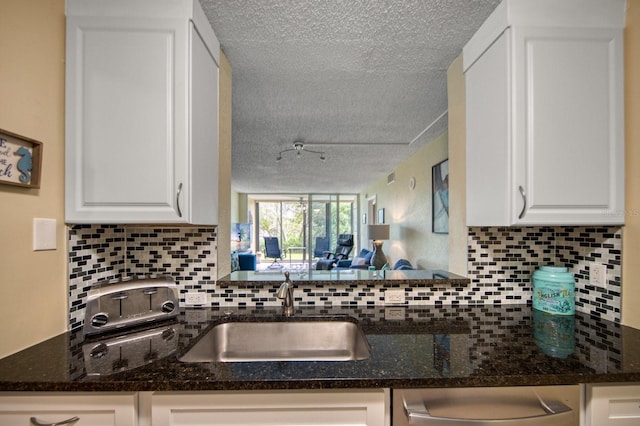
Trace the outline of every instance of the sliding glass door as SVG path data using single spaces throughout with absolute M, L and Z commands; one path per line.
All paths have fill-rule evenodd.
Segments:
M 314 248 L 314 258 L 318 258 L 322 255 L 322 251 L 319 246 L 323 247 L 326 251 L 333 251 L 337 244 L 338 236 L 342 234 L 354 234 L 354 241 L 358 241 L 357 235 L 359 230 L 357 219 L 358 215 L 357 209 L 358 209 L 357 195 L 310 195 L 310 202 L 311 206 L 310 210 L 309 227 L 310 242 Z
M 331 252 L 335 249 L 339 234 L 354 234 L 354 241 L 358 241 L 359 224 L 357 220 L 358 214 L 358 195 L 323 195 L 310 194 L 305 196 L 295 195 L 260 195 L 250 196 L 255 202 L 256 234 L 258 238 L 255 245 L 263 254 L 262 260 L 266 261 L 265 255 L 264 237 L 278 237 L 280 248 L 287 265 L 295 265 L 299 267 L 312 267 L 317 259 L 323 256 L 323 252 Z

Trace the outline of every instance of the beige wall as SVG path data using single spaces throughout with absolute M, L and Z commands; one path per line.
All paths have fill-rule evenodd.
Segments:
M 640 329 L 640 309 L 636 306 L 640 300 L 640 247 L 640 108 L 640 0 L 627 0 L 627 18 L 624 43 L 625 47 L 625 136 L 626 208 L 627 212 L 623 234 L 622 315 L 622 323 Z
M 64 0 L 1 0 L 0 5 L 0 104 L 0 128 L 43 142 L 41 189 L 24 189 L 0 184 L 0 205 L 2 209 L 0 224 L 0 299 L 3 303 L 0 312 L 0 358 L 65 331 L 68 318 L 68 301 L 66 262 L 67 254 L 64 221 L 64 69 L 65 35 Z M 57 220 L 57 250 L 32 252 L 32 223 L 34 218 L 52 218 Z
M 400 258 L 408 259 L 418 269 L 448 269 L 449 234 L 432 234 L 431 213 L 432 209 L 431 190 L 431 178 L 432 166 L 448 158 L 448 134 L 446 132 L 428 143 L 410 158 L 395 168 L 395 183 L 388 184 L 386 174 L 361 194 L 361 212 L 367 212 L 367 198 L 375 194 L 378 208 L 385 208 L 385 223 L 390 224 L 390 240 L 384 242 L 383 249 L 389 260 L 391 267 Z M 372 249 L 364 226 L 361 236 L 361 247 Z M 409 188 L 409 179 L 415 177 L 416 182 L 414 191 Z
M 218 277 L 229 275 L 231 271 L 231 248 L 230 244 L 231 208 L 231 154 L 232 132 L 232 71 L 231 66 L 225 54 L 221 52 L 220 58 L 219 81 L 219 165 L 218 212 L 219 224 L 217 228 L 217 269 Z
M 466 127 L 465 85 L 462 62 L 462 54 L 451 65 L 447 74 L 448 96 L 449 144 L 449 170 L 450 174 L 449 185 L 450 218 L 449 253 L 449 271 L 463 276 L 467 276 L 467 242 L 466 209 Z

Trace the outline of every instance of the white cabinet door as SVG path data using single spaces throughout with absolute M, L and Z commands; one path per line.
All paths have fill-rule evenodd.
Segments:
M 622 31 L 616 29 L 513 29 L 515 89 L 513 144 L 515 161 L 514 184 L 511 189 L 513 222 L 521 224 L 619 224 L 624 222 L 624 171 Z M 527 206 L 519 191 L 521 186 L 524 190 Z
M 0 424 L 4 426 L 20 426 L 42 424 L 61 424 L 65 421 L 76 417 L 77 421 L 68 423 L 75 426 L 130 426 L 138 424 L 137 415 L 137 393 L 111 393 L 107 394 L 99 393 L 84 394 L 70 393 L 65 394 L 53 393 L 0 393 Z
M 635 384 L 633 385 L 588 385 L 587 390 L 586 401 L 587 405 L 586 410 L 586 419 L 585 426 L 636 426 L 640 424 L 640 385 Z
M 99 3 L 91 0 L 73 0 L 68 3 L 66 81 L 66 222 L 71 223 L 193 223 L 211 225 L 217 223 L 218 66 L 211 51 L 219 48 L 217 41 L 207 46 L 194 27 L 194 22 L 187 16 L 163 17 L 152 11 L 155 2 L 142 0 Z M 184 0 L 173 5 L 191 4 L 190 0 Z M 146 7 L 151 17 L 144 16 Z M 111 9 L 125 12 L 114 13 Z
M 379 389 L 375 390 L 341 391 L 289 391 L 219 392 L 201 393 L 191 392 L 179 393 L 161 392 L 152 394 L 152 422 L 153 426 L 232 425 L 254 426 L 269 424 L 276 425 L 355 425 L 384 426 L 389 424 L 388 399 L 388 390 Z
M 507 11 L 515 15 L 504 19 L 502 31 L 495 15 L 487 21 L 493 30 L 482 28 L 465 48 L 465 68 L 467 119 L 467 225 L 472 226 L 494 226 L 556 224 L 622 224 L 624 220 L 624 168 L 622 28 L 613 28 L 605 21 L 600 29 L 597 7 L 585 19 L 585 27 L 562 28 L 562 17 L 554 16 L 558 21 L 553 28 L 546 24 L 527 21 L 528 17 L 518 16 L 516 6 L 524 4 L 513 2 L 514 8 Z M 525 21 L 526 25 L 510 25 L 509 18 L 517 22 Z M 619 1 L 614 6 L 624 14 Z M 498 9 L 498 16 L 506 11 Z

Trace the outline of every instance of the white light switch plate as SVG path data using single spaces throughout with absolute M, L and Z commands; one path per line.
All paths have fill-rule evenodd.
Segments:
M 57 250 L 57 235 L 56 231 L 57 227 L 57 223 L 56 219 L 33 218 L 33 251 L 50 250 Z

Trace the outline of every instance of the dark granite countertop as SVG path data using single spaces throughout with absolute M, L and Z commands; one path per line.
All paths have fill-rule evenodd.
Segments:
M 98 391 L 219 390 L 354 388 L 537 385 L 640 381 L 640 331 L 578 313 L 574 316 L 556 316 L 540 313 L 525 305 L 479 306 L 464 306 L 307 308 L 296 311 L 295 317 L 322 316 L 340 318 L 346 315 L 357 320 L 365 332 L 371 347 L 371 356 L 364 360 L 341 362 L 332 361 L 296 362 L 184 363 L 177 360 L 214 324 L 224 321 L 280 317 L 280 311 L 272 309 L 185 309 L 176 321 L 160 324 L 151 328 L 85 341 L 80 333 L 66 333 L 0 360 L 0 391 Z

